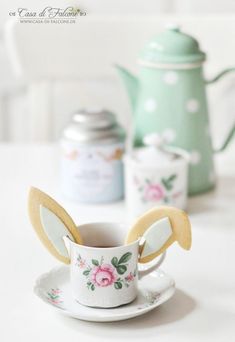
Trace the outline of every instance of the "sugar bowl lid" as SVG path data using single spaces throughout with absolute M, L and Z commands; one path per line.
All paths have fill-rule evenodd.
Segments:
M 188 153 L 182 149 L 168 146 L 169 142 L 165 136 L 157 133 L 152 133 L 145 136 L 143 141 L 145 146 L 135 149 L 134 150 L 131 156 L 131 160 L 135 163 L 137 163 L 139 167 L 144 167 L 153 168 L 151 167 L 157 168 L 168 167 L 172 165 L 172 163 L 177 163 L 183 160 L 188 160 Z
M 75 112 L 72 117 L 72 120 L 64 130 L 63 137 L 70 140 L 82 143 L 104 143 L 117 141 L 125 139 L 125 134 L 124 129 L 120 126 L 116 120 L 115 114 L 105 109 L 93 108 L 88 108 L 86 109 L 81 109 Z
M 160 135 L 156 133 L 152 133 L 145 136 L 143 140 L 145 146 L 136 150 L 135 156 L 136 160 L 143 164 L 148 165 L 159 164 L 164 165 L 168 165 L 172 160 L 176 158 L 176 155 L 172 153 L 165 150 L 164 146 L 166 143 L 165 139 Z
M 176 64 L 191 63 L 195 63 L 204 61 L 206 57 L 205 53 L 200 50 L 199 44 L 197 40 L 191 36 L 181 32 L 179 27 L 175 25 L 171 25 L 147 43 L 147 44 L 143 49 L 140 54 L 139 59 L 140 64 L 144 64 L 147 63 L 151 64 L 158 63 Z

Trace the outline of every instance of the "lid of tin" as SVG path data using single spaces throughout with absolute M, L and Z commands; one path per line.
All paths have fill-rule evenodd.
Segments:
M 167 150 L 165 147 L 167 143 L 166 139 L 160 135 L 156 133 L 152 133 L 145 136 L 143 141 L 146 146 L 138 149 L 135 152 L 134 156 L 136 160 L 145 165 L 149 165 L 158 164 L 162 166 L 169 165 L 171 162 L 180 157 L 181 156 L 177 154 Z
M 88 108 L 79 110 L 72 115 L 72 120 L 69 124 L 65 129 L 63 134 L 64 138 L 78 142 L 87 144 L 95 142 L 98 143 L 105 143 L 123 140 L 125 139 L 125 130 L 117 123 L 115 115 L 111 112 L 103 109 L 93 108 Z
M 139 60 L 140 64 L 150 63 L 152 65 L 161 63 L 162 64 L 172 64 L 195 63 L 200 63 L 205 60 L 206 56 L 200 49 L 198 41 L 193 37 L 182 32 L 177 25 L 168 26 L 166 29 L 148 42 L 141 52 Z

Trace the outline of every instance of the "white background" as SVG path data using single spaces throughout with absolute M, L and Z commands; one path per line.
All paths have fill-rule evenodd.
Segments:
M 92 220 L 120 220 L 124 215 L 124 203 L 118 203 L 113 206 L 91 208 L 86 206 L 72 205 L 61 198 L 58 193 L 58 164 L 55 147 L 50 144 L 20 144 L 21 141 L 57 139 L 61 128 L 68 119 L 70 112 L 82 104 L 89 105 L 106 103 L 119 114 L 121 120 L 127 125 L 126 118 L 130 113 L 127 101 L 119 83 L 101 87 L 99 80 L 83 80 L 82 85 L 86 96 L 78 91 L 78 85 L 82 81 L 70 80 L 53 82 L 53 97 L 49 92 L 50 103 L 44 103 L 39 90 L 32 79 L 14 74 L 8 57 L 4 39 L 4 29 L 8 16 L 8 12 L 20 6 L 36 9 L 55 5 L 59 6 L 68 5 L 69 1 L 35 0 L 11 0 L 0 3 L 0 140 L 18 144 L 0 144 L 0 187 L 1 203 L 0 216 L 2 239 L 0 251 L 1 271 L 0 293 L 2 294 L 1 303 L 1 319 L 0 342 L 27 341 L 62 341 L 146 341 L 217 342 L 234 340 L 234 313 L 235 283 L 233 262 L 235 257 L 234 248 L 235 239 L 234 228 L 234 143 L 217 163 L 219 177 L 217 190 L 189 200 L 189 211 L 193 229 L 193 247 L 191 252 L 187 254 L 176 245 L 169 251 L 164 270 L 173 276 L 177 284 L 177 293 L 171 300 L 152 313 L 136 320 L 126 321 L 114 324 L 93 324 L 70 319 L 56 314 L 37 298 L 32 292 L 33 283 L 38 275 L 59 264 L 43 248 L 35 236 L 27 216 L 27 193 L 30 185 L 35 185 L 52 195 L 66 208 L 78 224 Z M 170 12 L 176 14 L 191 14 L 192 18 L 199 17 L 208 18 L 208 25 L 203 28 L 202 41 L 203 47 L 210 55 L 206 70 L 206 75 L 211 76 L 222 68 L 235 62 L 235 52 L 232 48 L 235 21 L 232 17 L 235 9 L 235 1 L 228 0 L 89 0 L 77 3 L 90 13 L 102 15 L 119 14 L 123 16 L 149 14 L 159 14 L 163 17 Z M 209 92 L 213 132 L 218 141 L 225 132 L 235 113 L 234 90 L 234 76 L 230 76 L 219 86 Z M 44 109 L 48 114 L 48 121 L 43 121 L 44 129 L 48 134 L 40 136 L 41 132 L 32 129 L 31 117 L 36 120 L 31 111 L 32 105 L 29 93 L 36 95 L 33 108 Z M 212 33 L 210 21 L 212 17 L 218 22 Z M 38 55 L 38 60 L 31 61 L 37 64 L 45 55 Z M 201 27 L 193 27 L 196 33 Z M 47 129 L 52 124 L 55 130 Z M 208 38 L 213 32 L 213 40 Z M 221 16 L 224 23 L 221 27 Z

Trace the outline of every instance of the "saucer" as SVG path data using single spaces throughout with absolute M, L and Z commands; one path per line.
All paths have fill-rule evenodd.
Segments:
M 60 266 L 40 276 L 37 280 L 34 289 L 36 295 L 45 302 L 64 314 L 81 320 L 99 322 L 108 322 L 126 320 L 147 313 L 168 300 L 174 294 L 175 288 L 175 284 L 173 279 L 161 270 L 155 271 L 141 279 L 138 284 L 139 285 L 137 298 L 129 304 L 114 308 L 93 308 L 84 306 L 80 304 L 72 297 L 70 288 L 69 275 L 69 266 Z

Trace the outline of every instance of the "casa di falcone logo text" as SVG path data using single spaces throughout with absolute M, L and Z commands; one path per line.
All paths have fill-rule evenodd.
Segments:
M 19 22 L 23 24 L 31 23 L 32 24 L 50 24 L 48 23 L 57 24 L 71 24 L 76 23 L 78 18 L 83 17 L 87 15 L 87 13 L 78 8 L 72 7 L 60 8 L 47 6 L 43 10 L 37 11 L 31 10 L 27 8 L 18 8 L 17 10 L 9 12 L 9 16 L 12 17 L 18 18 Z

